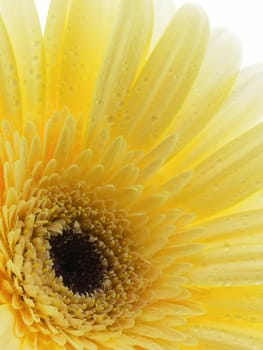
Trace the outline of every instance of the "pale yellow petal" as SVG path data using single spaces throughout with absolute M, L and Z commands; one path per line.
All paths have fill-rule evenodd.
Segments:
M 151 338 L 152 339 L 163 339 L 172 341 L 176 343 L 181 342 L 184 338 L 184 334 L 172 328 L 165 327 L 165 325 L 155 324 L 154 323 L 150 324 L 144 324 L 143 323 L 135 325 L 131 331 L 132 333 Z
M 21 344 L 19 350 L 32 350 L 32 344 L 27 337 L 26 337 L 22 339 Z M 56 349 L 56 347 L 53 348 Z
M 53 0 L 51 4 L 45 31 L 46 58 L 47 64 L 48 98 L 49 110 L 50 112 L 56 109 L 63 109 L 66 105 L 74 116 L 83 115 L 88 111 L 96 82 L 97 77 L 112 30 L 119 2 L 118 1 L 110 2 L 103 0 L 94 1 L 88 0 L 71 1 Z
M 243 211 L 230 215 L 222 216 L 213 220 L 207 221 L 198 225 L 193 226 L 186 229 L 177 236 L 177 240 L 189 241 L 196 240 L 208 243 L 211 242 L 224 242 L 227 244 L 237 242 L 241 243 L 250 242 L 260 242 L 263 228 L 263 209 L 256 209 L 258 210 Z
M 225 146 L 206 159 L 193 170 L 194 174 L 192 180 L 181 192 L 176 200 L 183 207 L 196 213 L 200 218 L 214 214 L 233 205 L 252 194 L 261 188 L 262 184 L 263 166 L 263 141 L 261 136 L 263 131 L 263 124 L 260 124 Z M 253 170 L 253 176 L 250 175 Z
M 224 322 L 234 324 L 239 324 L 243 322 L 248 324 L 251 323 L 251 327 L 254 328 L 261 327 L 263 323 L 263 313 L 262 296 L 263 288 L 262 284 L 257 286 L 238 286 L 214 288 L 203 288 L 199 296 L 197 296 L 197 300 L 202 302 L 205 298 L 206 311 L 207 315 L 203 315 L 205 320 L 211 319 L 212 320 L 217 318 Z
M 22 110 L 22 103 L 19 78 L 15 59 L 13 50 L 8 35 L 7 30 L 1 18 L 0 20 L 0 39 L 1 43 L 0 60 L 0 85 L 1 93 L 0 112 L 1 118 L 8 118 L 13 121 L 15 126 L 20 130 L 22 126 L 21 114 Z
M 263 339 L 259 332 L 255 335 L 251 332 L 249 328 L 247 329 L 234 328 L 229 325 L 215 324 L 216 325 L 200 326 L 192 327 L 192 331 L 199 341 L 199 345 L 196 349 L 201 350 L 205 349 L 222 350 L 249 350 L 253 349 L 258 350 L 262 349 L 263 343 Z
M 0 348 L 2 349 L 19 350 L 19 346 L 21 341 L 14 335 L 13 331 L 15 316 L 16 315 L 12 313 L 10 306 L 3 304 L 4 305 L 0 305 L 0 315 L 1 319 L 0 326 Z
M 174 0 L 165 0 L 167 1 L 159 0 L 154 0 L 154 25 L 151 43 L 150 51 L 152 51 L 154 48 L 156 44 L 165 30 L 173 16 L 175 12 L 175 4 Z
M 39 127 L 43 125 L 44 119 L 42 118 L 45 113 L 45 80 L 44 57 L 42 34 L 36 8 L 33 0 L 16 0 L 10 1 L 0 0 L 0 12 L 7 29 L 14 54 L 16 61 L 22 98 L 23 122 L 29 119 L 34 120 Z
M 135 1 L 123 0 L 120 7 L 117 21 L 110 39 L 108 49 L 105 53 L 104 61 L 98 79 L 92 103 L 89 119 L 89 126 L 85 138 L 85 143 L 90 142 L 90 138 L 94 137 L 94 133 L 104 120 L 110 124 L 119 122 L 116 118 L 116 113 L 119 108 L 122 101 L 130 89 L 140 66 L 144 62 L 149 44 L 152 27 L 152 13 L 153 11 L 151 2 L 148 0 Z
M 117 138 L 113 140 L 112 144 L 110 144 L 108 148 L 107 147 L 104 154 L 102 157 L 101 163 L 102 163 L 106 170 L 110 173 L 118 164 L 122 160 L 122 156 L 124 152 L 125 148 L 125 142 L 123 138 L 121 137 L 117 137 Z
M 120 168 L 113 176 L 110 181 L 116 185 L 122 187 L 122 186 L 126 186 L 134 184 L 137 179 L 139 175 L 139 171 L 137 167 L 131 163 Z
M 199 70 L 203 57 L 207 43 L 209 30 L 206 16 L 200 8 L 190 5 L 186 5 L 177 12 L 146 64 L 121 110 L 120 115 L 114 126 L 119 133 L 126 134 L 129 142 L 132 146 L 139 147 L 143 147 L 154 144 L 161 136 L 182 104 Z
M 185 151 L 180 154 L 175 161 L 173 167 L 183 169 L 199 162 L 210 154 L 235 138 L 259 122 L 262 118 L 263 111 L 262 96 L 261 92 L 263 89 L 263 65 L 257 65 L 243 69 L 240 73 L 227 100 L 216 114 L 207 129 L 204 130 Z M 219 63 L 222 65 L 222 59 Z
M 263 284 L 263 260 L 260 258 L 256 258 L 252 260 L 252 255 L 251 253 L 248 259 L 245 255 L 244 260 L 240 259 L 237 261 L 224 262 L 224 261 L 209 264 L 201 266 L 196 265 L 189 274 L 189 280 L 191 284 L 201 286 L 245 286 L 252 285 Z
M 63 54 L 63 47 L 65 36 L 65 29 L 67 25 L 69 9 L 70 9 L 71 0 L 51 0 L 50 2 L 49 9 L 46 22 L 44 40 L 45 50 L 46 72 L 47 96 L 46 94 L 47 104 L 47 110 L 48 114 L 57 108 L 58 98 L 58 92 L 59 81 L 61 73 L 61 65 Z
M 195 138 L 205 127 L 214 116 L 216 112 L 220 109 L 224 101 L 228 98 L 238 73 L 241 59 L 241 52 L 239 40 L 232 34 L 224 30 L 219 29 L 212 32 L 205 57 L 198 75 L 192 87 L 181 108 L 176 115 L 170 128 L 171 130 L 175 130 L 178 135 L 178 143 L 176 151 L 174 154 L 174 168 L 178 169 L 177 164 L 183 161 L 187 156 L 187 150 L 178 155 L 181 150 L 190 143 L 192 143 Z M 225 59 L 225 52 L 227 52 L 227 59 Z M 201 139 L 198 143 L 202 143 Z M 220 123 L 221 126 L 221 121 L 219 117 Z
M 170 135 L 166 138 L 160 143 L 155 147 L 140 160 L 139 161 L 140 166 L 143 168 L 157 161 L 161 161 L 163 165 L 166 161 L 173 153 L 177 144 L 177 135 Z

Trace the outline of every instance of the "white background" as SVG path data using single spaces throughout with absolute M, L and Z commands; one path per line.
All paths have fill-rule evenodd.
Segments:
M 263 0 L 248 0 L 250 1 L 242 0 L 195 0 L 197 1 L 192 1 L 202 6 L 208 14 L 210 21 L 212 27 L 218 26 L 227 28 L 236 33 L 241 40 L 243 48 L 243 65 L 246 65 L 261 62 L 263 63 Z M 49 0 L 35 0 L 40 13 L 42 25 L 44 25 L 45 18 Z M 187 1 L 184 0 L 175 0 L 176 7 L 178 7 Z M 108 0 L 112 2 L 116 0 Z

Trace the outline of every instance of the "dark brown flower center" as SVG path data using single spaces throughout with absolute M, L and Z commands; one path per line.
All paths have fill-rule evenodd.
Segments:
M 98 251 L 95 243 L 89 241 L 88 237 L 80 233 L 74 233 L 70 231 L 66 231 L 59 235 L 51 236 L 49 240 L 50 246 L 50 256 L 53 262 L 53 268 L 56 276 L 59 277 L 61 276 L 63 280 L 63 284 L 75 293 L 84 294 L 93 292 L 101 286 L 104 278 L 105 268 L 102 263 L 102 258 Z

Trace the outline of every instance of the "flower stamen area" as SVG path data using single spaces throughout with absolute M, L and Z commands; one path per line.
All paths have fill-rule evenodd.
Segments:
M 175 242 L 169 236 L 175 233 L 174 223 L 182 216 L 164 205 L 169 197 L 166 192 L 151 200 L 151 187 L 143 189 L 139 181 L 139 161 L 134 153 L 134 165 L 127 168 L 125 152 L 129 152 L 124 141 L 118 137 L 105 150 L 100 159 L 92 156 L 95 144 L 82 150 L 77 131 L 77 122 L 69 115 L 65 121 L 64 111 L 55 115 L 48 121 L 48 125 L 58 124 L 57 144 L 51 144 L 45 151 L 41 137 L 32 125 L 26 127 L 34 134 L 28 141 L 19 133 L 3 132 L 2 149 L 5 176 L 5 188 L 0 225 L 0 258 L 5 269 L 0 270 L 1 299 L 10 304 L 16 316 L 16 331 L 19 338 L 33 333 L 44 347 L 51 343 L 75 349 L 81 349 L 80 344 L 87 344 L 86 349 L 94 349 L 103 343 L 107 334 L 113 339 L 130 334 L 130 341 L 140 343 L 141 328 L 153 311 L 155 303 L 161 300 L 173 309 L 176 303 L 185 303 L 186 314 L 193 315 L 192 307 L 187 304 L 189 294 L 182 285 L 187 280 L 180 276 L 190 267 L 173 254 Z M 104 170 L 104 165 L 117 143 L 119 151 L 118 157 L 111 161 L 112 171 Z M 132 184 L 125 181 L 124 173 L 131 171 L 135 176 Z M 174 340 L 185 339 L 179 329 L 172 335 Z M 178 247 L 193 255 L 196 247 Z M 146 201 L 152 210 L 150 214 L 142 210 Z M 165 313 L 153 317 L 153 323 L 161 317 L 170 318 Z M 164 224 L 161 239 L 158 225 L 160 221 Z M 15 141 L 10 148 L 9 137 L 15 134 Z M 5 130 L 12 130 L 12 125 L 6 121 Z M 163 260 L 163 252 L 172 258 Z M 154 210 L 160 205 L 162 214 Z M 138 162 L 138 172 L 133 172 Z M 114 162 L 119 165 L 114 170 Z M 175 268 L 176 277 L 172 272 Z M 140 197 L 145 190 L 145 196 Z

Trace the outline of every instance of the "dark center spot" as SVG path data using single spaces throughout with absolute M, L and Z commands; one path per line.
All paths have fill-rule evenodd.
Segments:
M 90 293 L 94 291 L 99 287 L 100 287 L 104 276 L 104 269 L 101 257 L 98 253 L 97 248 L 95 243 L 89 242 L 88 238 L 81 234 L 75 234 L 69 231 L 67 231 L 60 235 L 54 236 L 49 239 L 50 247 L 50 256 L 53 262 L 53 268 L 57 277 L 62 277 L 64 285 L 74 292 L 79 294 Z

